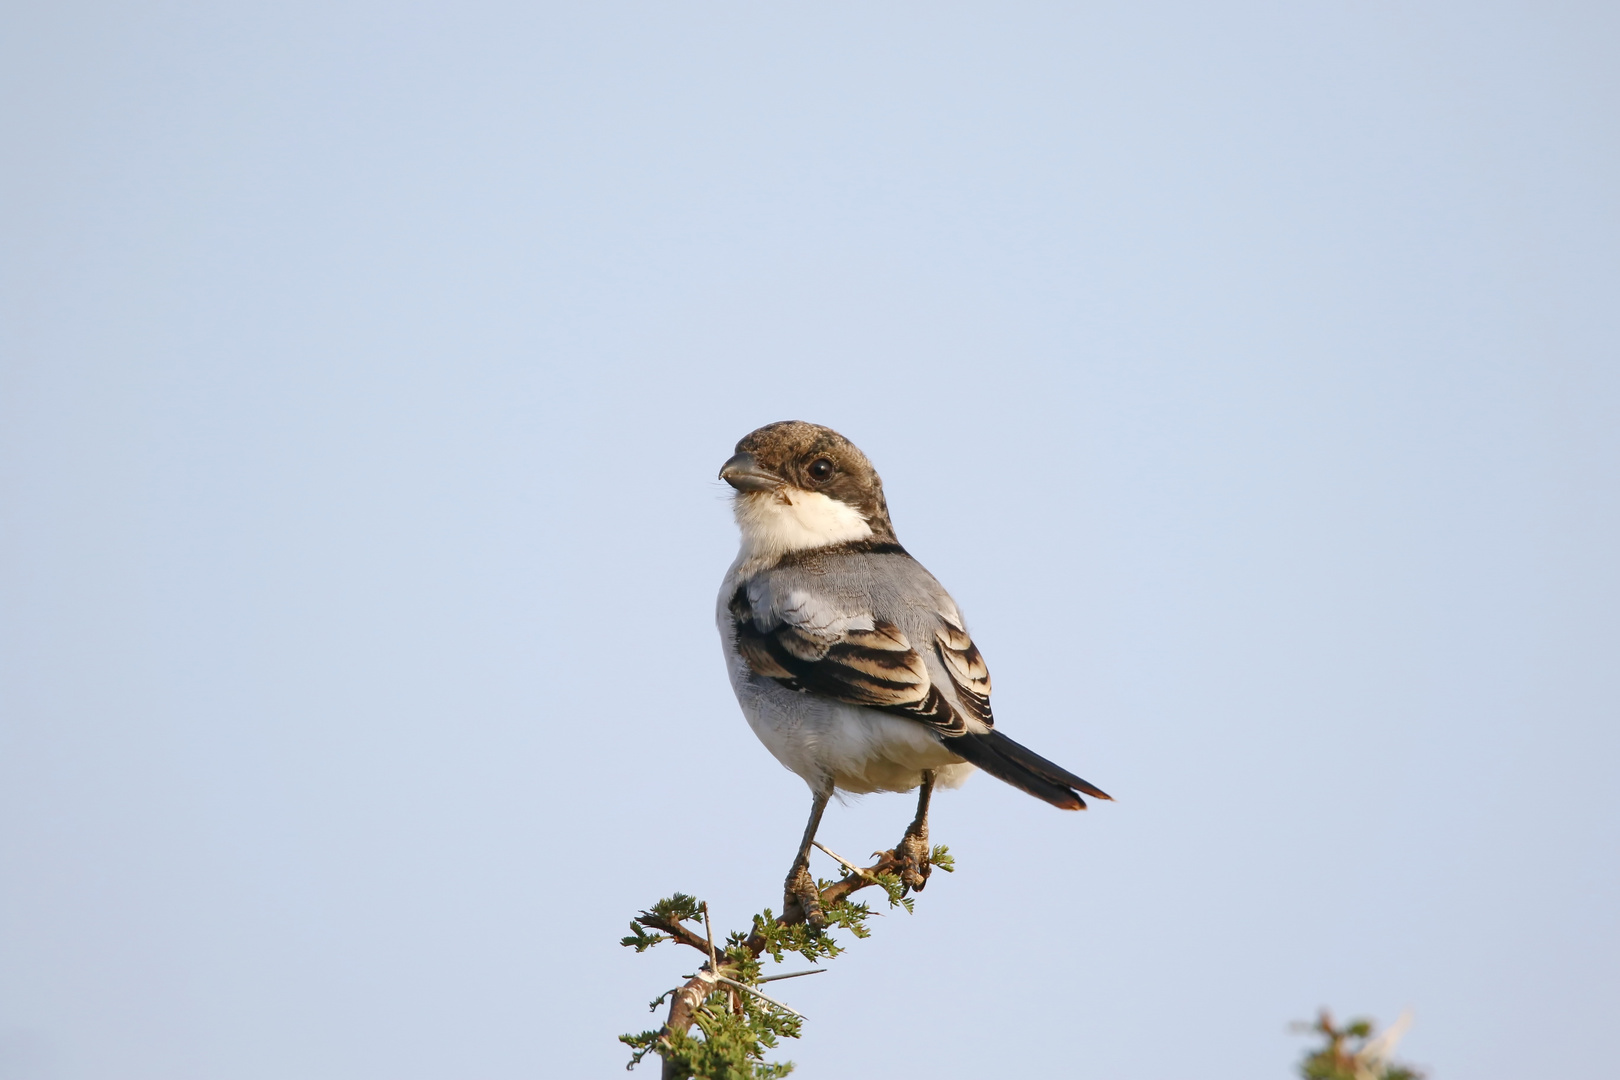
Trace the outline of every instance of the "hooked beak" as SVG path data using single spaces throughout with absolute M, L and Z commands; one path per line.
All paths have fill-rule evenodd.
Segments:
M 782 477 L 761 467 L 751 453 L 742 452 L 735 455 L 725 463 L 719 473 L 719 477 L 741 493 L 768 491 L 781 487 L 785 482 Z

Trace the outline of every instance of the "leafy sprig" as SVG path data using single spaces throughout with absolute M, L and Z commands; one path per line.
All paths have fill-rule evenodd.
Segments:
M 901 881 L 894 852 L 884 852 L 872 867 L 851 869 L 843 878 L 817 881 L 826 920 L 814 926 L 799 913 L 778 915 L 768 908 L 752 918 L 748 931 L 731 932 L 718 948 L 704 925 L 706 904 L 682 892 L 660 900 L 635 918 L 621 944 L 641 953 L 669 939 L 703 952 L 705 965 L 682 986 L 660 995 L 648 1007 L 654 1011 L 669 1001 L 669 1018 L 661 1028 L 619 1036 L 632 1052 L 627 1068 L 633 1068 L 652 1052 L 663 1058 L 666 1076 L 707 1080 L 775 1080 L 792 1072 L 793 1063 L 764 1060 L 783 1038 L 800 1038 L 803 1017 L 767 998 L 756 986 L 766 979 L 761 963 L 765 956 L 780 964 L 790 952 L 814 964 L 835 958 L 846 950 L 832 932 L 845 930 L 857 940 L 870 936 L 868 921 L 874 913 L 868 904 L 850 899 L 850 894 L 872 885 L 882 889 L 892 907 L 914 908 Z M 942 844 L 929 853 L 931 867 L 953 872 L 955 864 Z M 687 923 L 703 925 L 702 933 Z M 717 966 L 707 963 L 712 954 Z

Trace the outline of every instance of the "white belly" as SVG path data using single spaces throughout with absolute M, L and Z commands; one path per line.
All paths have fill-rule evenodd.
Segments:
M 732 663 L 732 682 L 744 715 L 758 738 L 779 761 L 817 791 L 836 789 L 851 793 L 912 790 L 921 783 L 923 770 L 935 770 L 938 786 L 958 787 L 975 768 L 950 752 L 921 722 L 789 690 L 772 681 L 751 676 L 739 659 Z
M 778 761 L 805 780 L 814 791 L 826 793 L 835 790 L 858 794 L 880 791 L 906 792 L 920 785 L 924 770 L 934 770 L 937 787 L 957 788 L 976 768 L 950 752 L 923 722 L 788 689 L 770 678 L 756 677 L 735 649 L 728 601 L 735 586 L 736 565 L 723 585 L 717 605 L 717 622 L 730 680 L 741 708 L 755 734 Z

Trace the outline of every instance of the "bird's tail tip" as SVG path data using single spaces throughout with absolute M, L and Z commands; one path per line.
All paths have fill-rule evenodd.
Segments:
M 1088 809 L 1083 794 L 1113 802 L 1111 795 L 996 731 L 955 736 L 947 744 L 955 753 L 995 776 L 1061 809 L 1075 811 Z

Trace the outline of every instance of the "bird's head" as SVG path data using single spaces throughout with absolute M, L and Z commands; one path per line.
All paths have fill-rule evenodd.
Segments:
M 829 428 L 801 421 L 782 421 L 756 429 L 737 443 L 736 452 L 723 466 L 718 475 L 735 489 L 734 512 L 749 556 L 778 557 L 789 552 L 863 540 L 895 542 L 880 478 L 864 454 L 847 439 Z

